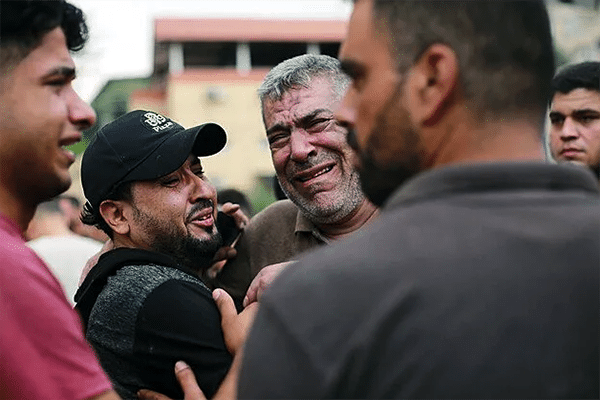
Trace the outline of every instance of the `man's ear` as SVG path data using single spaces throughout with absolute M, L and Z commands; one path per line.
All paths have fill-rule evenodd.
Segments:
M 434 44 L 426 50 L 412 67 L 408 83 L 410 87 L 406 89 L 409 97 L 411 114 L 417 123 L 425 126 L 435 124 L 456 101 L 459 79 L 459 61 L 453 49 L 444 44 Z
M 132 207 L 125 201 L 105 200 L 99 205 L 99 210 L 102 217 L 114 232 L 121 235 L 125 235 L 129 233 L 130 229 L 129 213 L 127 209 Z

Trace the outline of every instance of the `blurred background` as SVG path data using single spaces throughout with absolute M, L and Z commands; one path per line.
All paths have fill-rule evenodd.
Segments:
M 96 125 L 84 133 L 84 140 L 72 148 L 80 155 L 94 133 L 105 124 L 133 109 L 143 109 L 162 113 L 186 127 L 210 121 L 220 123 L 228 133 L 228 145 L 219 154 L 203 159 L 205 170 L 218 190 L 235 189 L 245 194 L 250 201 L 250 214 L 256 213 L 276 199 L 274 173 L 262 122 L 256 91 L 268 69 L 288 58 L 305 53 L 337 55 L 352 7 L 351 0 L 70 0 L 85 12 L 90 30 L 90 39 L 84 50 L 74 56 L 78 71 L 74 87 L 86 101 L 92 104 L 98 116 Z M 557 65 L 589 60 L 600 60 L 600 0 L 547 0 L 555 43 Z M 69 193 L 83 199 L 79 177 L 79 162 L 72 167 L 74 183 Z

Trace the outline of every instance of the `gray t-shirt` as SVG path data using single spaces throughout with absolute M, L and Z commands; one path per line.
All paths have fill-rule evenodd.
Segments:
M 507 163 L 444 168 L 422 173 L 403 185 L 390 199 L 379 219 L 348 240 L 313 252 L 282 273 L 264 297 L 246 344 L 239 383 L 239 398 L 599 398 L 599 325 L 600 199 L 596 180 L 586 169 L 537 163 Z

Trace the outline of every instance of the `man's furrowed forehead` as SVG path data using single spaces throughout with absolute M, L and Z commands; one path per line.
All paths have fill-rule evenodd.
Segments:
M 308 88 L 301 87 L 287 91 L 279 100 L 265 100 L 264 108 L 265 124 L 268 128 L 276 123 L 293 122 L 297 122 L 308 117 L 320 114 L 332 114 L 339 100 L 334 91 L 332 83 L 326 81 L 322 83 L 320 81 L 314 83 Z

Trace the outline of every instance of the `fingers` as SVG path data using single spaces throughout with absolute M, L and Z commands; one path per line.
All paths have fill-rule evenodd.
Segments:
M 235 258 L 237 254 L 237 250 L 232 247 L 224 246 L 219 249 L 215 254 L 213 258 L 213 264 L 206 270 L 205 274 L 210 280 L 214 280 L 224 267 L 228 260 Z
M 240 209 L 240 208 L 239 204 L 231 203 L 232 202 L 227 202 L 221 205 L 221 211 L 222 211 L 227 214 L 231 214 Z
M 221 205 L 221 211 L 231 216 L 235 219 L 237 227 L 242 230 L 249 221 L 248 216 L 243 212 L 238 204 L 228 202 Z
M 248 305 L 257 300 L 257 294 L 260 280 L 255 279 L 253 279 L 247 291 L 242 304 L 244 308 Z
M 269 287 L 273 279 L 278 275 L 269 275 L 271 276 L 266 276 L 258 281 L 253 280 L 253 285 L 250 286 L 243 301 L 243 307 L 246 307 L 252 303 L 260 301 L 261 297 L 265 290 Z
M 232 321 L 237 317 L 237 311 L 235 307 L 234 301 L 228 293 L 221 289 L 215 289 L 213 292 L 213 298 L 216 303 L 221 315 L 222 325 L 228 324 Z
M 175 365 L 175 371 L 176 377 L 184 393 L 184 400 L 206 400 L 206 398 L 198 385 L 193 372 L 189 366 L 184 361 L 178 361 Z M 137 394 L 137 398 L 144 400 L 171 400 L 169 397 L 147 389 L 140 389 Z
M 207 270 L 206 269 L 206 274 L 210 280 L 214 280 L 223 268 L 227 261 L 223 260 L 215 263 Z
M 213 256 L 213 261 L 226 261 L 230 259 L 235 258 L 237 254 L 237 250 L 229 246 L 224 246 L 220 248 L 219 248 L 214 257 Z
M 296 261 L 289 261 L 269 265 L 260 270 L 256 276 L 252 281 L 243 300 L 243 306 L 245 307 L 254 302 L 259 300 L 262 294 L 285 268 L 294 263 Z
M 184 400 L 206 400 L 206 398 L 199 387 L 194 374 L 192 370 L 186 363 L 182 361 L 178 361 L 175 365 L 175 373 L 178 381 L 184 393 Z
M 238 315 L 234 302 L 230 295 L 221 289 L 215 289 L 213 292 L 213 297 L 221 314 L 221 324 L 226 345 L 229 352 L 234 356 L 241 348 L 245 340 L 246 335 L 253 318 L 249 318 L 242 314 Z
M 166 396 L 156 392 L 146 389 L 140 389 L 137 393 L 137 395 L 138 399 L 143 400 L 172 400 L 172 399 Z

